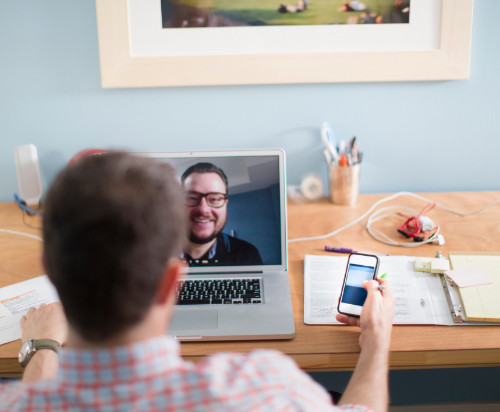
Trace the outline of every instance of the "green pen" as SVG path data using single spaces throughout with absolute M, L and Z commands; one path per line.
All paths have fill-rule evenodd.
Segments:
M 379 287 L 379 289 L 382 293 L 385 288 L 385 285 L 384 284 L 380 284 Z M 385 279 L 388 274 L 386 273 L 385 273 L 379 278 L 381 279 Z

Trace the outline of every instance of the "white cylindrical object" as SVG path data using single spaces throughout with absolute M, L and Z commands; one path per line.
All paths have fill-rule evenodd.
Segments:
M 38 205 L 42 194 L 42 188 L 39 169 L 37 150 L 33 144 L 26 144 L 28 145 L 17 146 L 14 150 L 14 155 L 19 188 L 20 194 L 20 198 L 25 201 L 28 206 Z

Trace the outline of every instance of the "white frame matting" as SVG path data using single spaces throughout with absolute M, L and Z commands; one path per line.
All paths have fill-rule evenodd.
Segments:
M 469 78 L 470 51 L 472 24 L 473 0 L 442 0 L 439 48 L 434 49 L 416 50 L 345 51 L 229 54 L 212 55 L 152 56 L 132 56 L 129 9 L 127 0 L 96 0 L 102 87 L 108 88 L 211 85 L 348 82 L 375 81 L 455 80 Z M 242 28 L 214 28 L 226 30 L 237 30 Z M 257 27 L 245 30 L 258 30 L 263 28 Z

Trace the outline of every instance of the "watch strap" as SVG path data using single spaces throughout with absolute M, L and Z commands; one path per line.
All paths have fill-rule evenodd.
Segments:
M 58 353 L 61 348 L 61 346 L 57 341 L 49 339 L 41 339 L 39 340 L 33 340 L 33 350 L 36 351 L 42 349 L 50 349 Z

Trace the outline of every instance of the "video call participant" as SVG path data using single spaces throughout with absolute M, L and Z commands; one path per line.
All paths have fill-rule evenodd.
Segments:
M 227 221 L 228 181 L 224 171 L 211 163 L 197 163 L 186 170 L 181 178 L 181 183 L 185 193 L 185 203 L 188 209 L 189 233 L 188 242 L 182 257 L 191 266 L 223 265 L 227 266 L 242 265 L 262 265 L 263 263 L 258 249 L 248 242 L 228 235 L 223 231 Z

